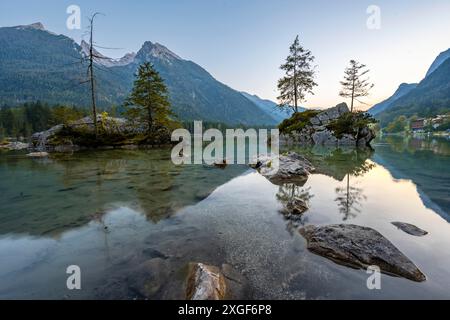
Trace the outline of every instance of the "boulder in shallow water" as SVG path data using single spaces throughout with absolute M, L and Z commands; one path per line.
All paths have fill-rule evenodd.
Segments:
M 224 300 L 226 293 L 226 287 L 225 278 L 218 267 L 206 265 L 201 263 L 191 263 L 188 278 L 186 293 L 186 298 L 189 300 Z
M 276 156 L 262 156 L 258 157 L 258 162 L 256 167 L 259 173 L 275 184 L 283 184 L 288 182 L 292 182 L 294 183 L 299 182 L 302 184 L 306 181 L 309 174 L 315 170 L 311 163 L 304 157 L 294 152 L 289 152 L 289 153 Z
M 421 229 L 414 225 L 402 222 L 392 222 L 392 224 L 406 233 L 407 233 L 414 236 L 420 236 L 418 237 L 424 236 L 428 234 L 428 232 L 422 229 Z
M 406 278 L 413 281 L 420 282 L 425 281 L 426 277 L 411 260 L 410 260 L 401 252 L 386 238 L 374 229 L 362 226 L 341 224 L 342 225 L 314 226 L 308 226 L 300 229 L 300 233 L 307 239 L 307 246 L 310 251 L 330 259 L 339 264 L 355 268 L 366 268 L 373 265 L 377 266 L 385 273 Z

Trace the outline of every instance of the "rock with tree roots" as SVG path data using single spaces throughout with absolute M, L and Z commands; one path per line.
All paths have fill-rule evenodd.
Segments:
M 383 273 L 406 278 L 413 281 L 420 282 L 425 281 L 426 277 L 411 260 L 410 260 L 401 252 L 388 240 L 376 230 L 361 226 L 340 224 L 342 225 L 314 226 L 308 226 L 300 229 L 300 233 L 307 239 L 307 247 L 310 251 L 323 256 L 339 264 L 355 268 L 366 268 L 373 265 L 378 266 Z

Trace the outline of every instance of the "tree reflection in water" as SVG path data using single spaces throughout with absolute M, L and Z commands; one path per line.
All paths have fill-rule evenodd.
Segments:
M 337 196 L 335 200 L 338 204 L 339 211 L 343 214 L 343 221 L 356 217 L 357 214 L 361 212 L 361 202 L 367 198 L 363 193 L 362 189 L 350 185 L 350 176 L 348 173 L 346 187 L 340 187 L 336 188 L 336 192 Z
M 322 174 L 331 177 L 336 180 L 344 182 L 344 186 L 335 189 L 337 196 L 335 200 L 338 206 L 339 212 L 343 214 L 344 221 L 354 217 L 361 212 L 362 206 L 362 202 L 366 200 L 363 190 L 355 185 L 351 186 L 351 179 L 365 174 L 375 167 L 374 163 L 367 160 L 373 155 L 374 150 L 370 148 L 361 148 L 316 146 L 309 147 L 297 147 L 292 150 L 305 156 L 316 168 L 315 174 Z M 306 203 L 312 197 L 310 188 L 297 187 L 290 185 L 283 185 L 277 195 L 278 200 L 285 205 L 288 201 L 294 197 L 306 197 Z M 305 224 L 306 218 L 303 214 L 300 219 L 300 223 Z
M 291 201 L 295 199 L 299 199 L 304 201 L 308 205 L 311 198 L 315 197 L 311 192 L 311 187 L 307 187 L 299 186 L 293 183 L 283 184 L 284 185 L 279 186 L 279 190 L 276 195 L 277 200 L 285 207 Z M 298 215 L 287 214 L 283 209 L 281 212 L 284 216 L 287 221 L 287 230 L 291 233 L 297 228 L 301 225 L 303 225 L 308 221 L 304 214 Z
M 343 215 L 343 222 L 351 218 L 355 218 L 361 211 L 363 201 L 367 200 L 367 197 L 363 193 L 363 189 L 355 186 L 350 186 L 350 177 L 357 177 L 363 175 L 372 169 L 376 165 L 366 160 L 363 163 L 359 162 L 351 171 L 347 173 L 346 178 L 346 186 L 342 187 L 338 187 L 335 189 L 337 196 L 335 200 L 337 202 L 339 210 Z

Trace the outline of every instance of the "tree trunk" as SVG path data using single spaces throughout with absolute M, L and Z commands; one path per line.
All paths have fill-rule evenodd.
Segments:
M 297 77 L 296 66 L 294 65 L 294 97 L 294 112 L 297 113 L 298 111 L 298 107 L 297 102 L 298 98 L 297 89 Z
M 149 108 L 147 109 L 148 113 L 148 120 L 147 118 L 148 124 L 148 134 L 150 135 L 152 133 L 153 125 L 153 121 L 152 117 L 151 108 Z
M 352 86 L 352 90 L 351 105 L 351 111 L 353 114 L 354 99 L 355 83 L 355 79 L 353 79 Z
M 97 121 L 97 114 L 95 96 L 95 87 L 93 62 L 94 64 L 93 57 L 93 21 L 94 23 L 93 17 L 91 21 L 90 34 L 90 43 L 89 62 L 90 60 L 89 69 L 90 76 L 91 90 L 92 108 L 93 114 L 93 118 L 95 134 L 95 135 L 97 139 L 98 134 Z

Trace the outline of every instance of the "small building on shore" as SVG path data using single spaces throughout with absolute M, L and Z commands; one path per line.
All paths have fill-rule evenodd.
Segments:
M 412 120 L 410 124 L 411 130 L 414 132 L 423 132 L 426 124 L 425 122 L 426 122 L 424 118 L 420 118 L 418 119 Z
M 442 125 L 450 121 L 450 116 L 448 115 L 438 115 L 431 119 L 431 124 L 434 129 L 436 129 L 440 127 Z

